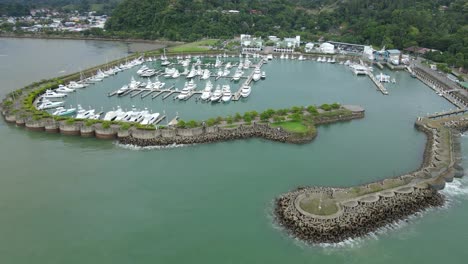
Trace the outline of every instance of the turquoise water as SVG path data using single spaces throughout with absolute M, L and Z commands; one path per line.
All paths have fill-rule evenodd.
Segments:
M 468 256 L 465 250 L 468 233 L 464 225 L 467 214 L 468 191 L 465 180 L 453 182 L 445 192 L 450 200 L 448 207 L 429 211 L 390 232 L 384 230 L 373 237 L 350 241 L 338 247 L 308 246 L 296 241 L 275 225 L 272 217 L 273 199 L 280 194 L 300 185 L 330 185 L 337 186 L 362 183 L 414 170 L 421 162 L 425 138 L 412 127 L 416 116 L 453 107 L 422 84 L 403 73 L 389 73 L 397 79 L 397 85 L 389 85 L 390 96 L 381 95 L 367 78 L 356 78 L 344 66 L 303 62 L 276 62 L 266 65 L 267 80 L 254 85 L 251 96 L 243 102 L 216 105 L 197 103 L 192 99 L 185 103 L 135 98 L 106 98 L 108 86 L 86 88 L 77 99 L 97 107 L 99 103 L 106 107 L 134 104 L 178 113 L 185 119 L 199 119 L 245 111 L 329 102 L 362 105 L 366 110 L 366 119 L 320 127 L 318 137 L 313 143 L 299 146 L 276 143 L 258 139 L 166 149 L 138 150 L 117 145 L 113 142 L 30 132 L 0 122 L 0 158 L 3 172 L 0 178 L 0 260 L 4 263 L 304 263 L 423 263 L 459 263 Z M 38 73 L 47 78 L 67 57 L 53 57 L 54 50 L 36 43 L 41 40 L 27 40 L 28 47 L 36 47 L 50 56 L 50 67 L 35 63 Z M 86 48 L 74 57 L 99 64 L 94 45 L 63 41 L 55 41 L 65 50 L 81 45 Z M 9 42 L 8 48 L 0 49 L 0 53 L 24 62 L 30 60 L 14 40 L 0 39 L 1 43 Z M 0 74 L 0 80 L 20 83 L 29 77 L 5 65 L 0 56 L 0 65 L 10 70 L 7 75 Z M 105 52 L 126 53 L 120 44 L 106 43 Z M 468 147 L 468 140 L 462 139 L 464 147 Z

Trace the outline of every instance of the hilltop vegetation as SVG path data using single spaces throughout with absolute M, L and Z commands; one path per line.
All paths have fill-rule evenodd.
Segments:
M 103 14 L 110 14 L 112 11 L 122 0 L 0 0 L 0 16 L 25 16 L 29 15 L 31 9 L 46 8 L 51 8 L 60 11 L 68 11 L 77 10 L 81 12 L 96 11 Z
M 295 35 L 301 35 L 303 39 L 316 40 L 321 37 L 355 43 L 371 44 L 378 47 L 397 48 L 401 49 L 412 46 L 426 47 L 447 52 L 432 57 L 437 60 L 448 61 L 453 65 L 468 68 L 468 0 L 345 0 L 341 1 L 331 0 L 227 0 L 124 0 L 114 11 L 105 28 L 114 34 L 149 39 L 163 38 L 173 40 L 192 41 L 203 38 L 229 38 L 244 33 L 260 36 L 276 35 L 280 37 Z M 238 14 L 229 13 L 228 10 L 239 10 Z

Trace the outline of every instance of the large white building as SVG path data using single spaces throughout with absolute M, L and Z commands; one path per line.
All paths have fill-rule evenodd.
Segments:
M 323 53 L 330 54 L 334 54 L 335 52 L 335 47 L 334 45 L 327 42 L 320 44 L 320 51 Z

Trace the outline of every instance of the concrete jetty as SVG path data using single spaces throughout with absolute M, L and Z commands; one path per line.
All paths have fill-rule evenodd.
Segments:
M 388 95 L 388 91 L 387 90 L 383 85 L 381 82 L 379 82 L 371 72 L 368 72 L 367 75 L 377 87 L 377 89 L 381 91 L 383 95 Z

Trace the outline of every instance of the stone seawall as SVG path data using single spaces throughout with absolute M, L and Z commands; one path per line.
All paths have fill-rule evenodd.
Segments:
M 317 219 L 306 216 L 299 212 L 294 205 L 295 198 L 300 194 L 307 192 L 314 192 L 314 188 L 308 189 L 301 189 L 291 192 L 279 197 L 276 201 L 276 206 L 275 213 L 280 224 L 284 226 L 296 237 L 304 241 L 311 243 L 337 243 L 352 238 L 364 236 L 384 226 L 430 207 L 441 206 L 444 202 L 443 197 L 436 191 L 430 188 L 420 189 L 416 189 L 409 193 L 397 193 L 393 192 L 378 197 L 371 202 L 363 201 L 359 201 L 343 206 L 343 212 L 338 218 L 322 219 Z M 321 188 L 320 192 L 326 191 L 333 192 L 333 189 L 325 189 Z
M 418 170 L 401 176 L 386 179 L 381 181 L 348 188 L 314 187 L 299 188 L 280 196 L 275 201 L 275 213 L 277 221 L 293 236 L 310 243 L 336 243 L 351 238 L 364 236 L 384 226 L 405 218 L 415 213 L 429 208 L 443 205 L 444 197 L 437 191 L 444 188 L 446 182 L 452 181 L 454 177 L 462 177 L 464 173 L 461 163 L 460 144 L 458 136 L 461 131 L 465 131 L 468 127 L 468 115 L 436 119 L 419 119 L 414 126 L 427 136 L 422 165 Z
M 119 142 L 123 144 L 129 144 L 139 146 L 161 146 L 177 144 L 190 144 L 211 143 L 216 142 L 250 138 L 256 137 L 263 138 L 274 141 L 295 143 L 295 140 L 291 133 L 286 132 L 282 129 L 272 128 L 268 125 L 264 124 L 258 124 L 250 126 L 241 126 L 238 128 L 228 129 L 218 128 L 217 132 L 211 133 L 206 133 L 203 128 L 197 129 L 193 132 L 188 129 L 176 129 L 172 130 L 166 129 L 161 130 L 161 136 L 152 137 L 154 132 L 147 132 L 146 136 L 142 136 L 140 131 L 137 136 L 132 134 L 132 136 L 123 138 L 119 138 Z M 309 140 L 313 138 L 312 134 Z

